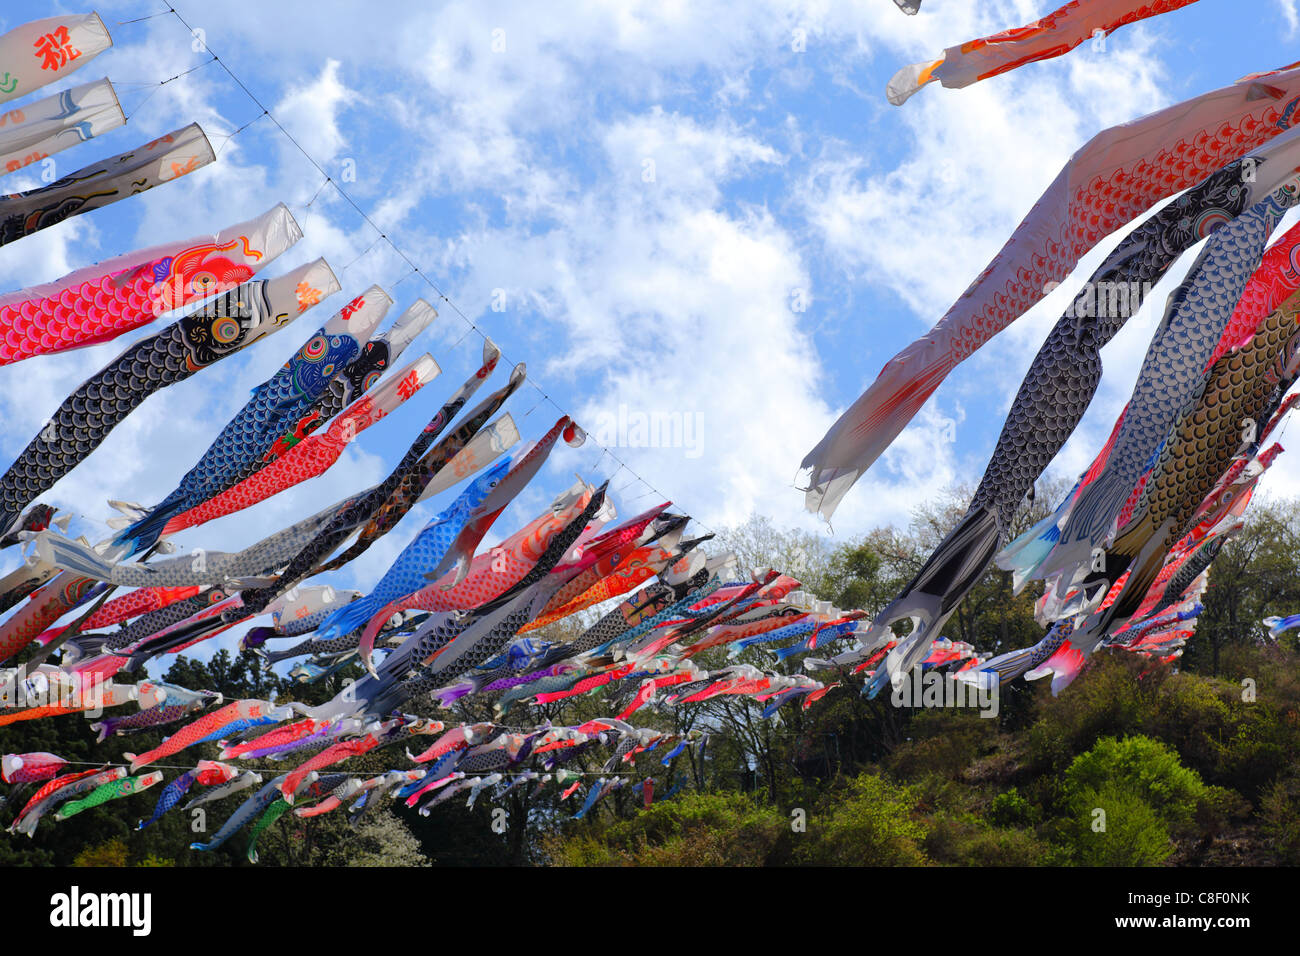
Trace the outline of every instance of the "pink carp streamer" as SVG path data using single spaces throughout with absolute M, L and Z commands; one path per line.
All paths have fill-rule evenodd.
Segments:
M 285 205 L 279 204 L 264 214 L 211 235 L 165 244 L 127 254 L 73 272 L 58 281 L 0 295 L 0 366 L 36 356 L 104 342 L 153 321 L 163 313 L 201 301 L 245 282 L 303 237 L 301 230 Z
M 1300 69 L 1292 68 L 1249 76 L 1234 84 L 1101 132 L 1076 152 L 991 262 L 929 333 L 905 348 L 885 365 L 877 379 L 840 417 L 800 465 L 808 474 L 806 506 L 829 520 L 844 495 L 873 464 L 956 367 L 1055 288 L 1097 243 L 1165 198 L 1188 187 L 1292 127 L 1300 101 Z

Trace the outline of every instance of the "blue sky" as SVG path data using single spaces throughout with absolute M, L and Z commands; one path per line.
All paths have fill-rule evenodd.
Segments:
M 616 447 L 615 454 L 680 507 L 715 528 L 761 512 L 783 526 L 820 527 L 792 486 L 799 460 L 894 352 L 930 327 L 988 261 L 1071 153 L 1098 130 L 1298 58 L 1295 0 L 1209 0 L 1116 33 L 1107 42 L 955 92 L 931 85 L 901 108 L 887 105 L 883 88 L 894 71 L 960 41 L 1032 20 L 1057 5 L 1049 0 L 927 0 L 919 17 L 904 17 L 890 0 L 783 2 L 350 3 L 339 0 L 176 0 L 175 7 L 332 176 L 356 168 L 345 188 L 385 231 L 555 402 L 593 432 L 618 412 L 682 416 L 697 427 L 691 447 Z M 160 501 L 247 397 L 334 309 L 375 281 L 397 300 L 389 320 L 421 294 L 442 313 L 404 358 L 432 352 L 444 375 L 355 443 L 330 473 L 253 509 L 177 536 L 179 546 L 233 549 L 382 477 L 447 394 L 477 365 L 482 341 L 399 260 L 338 194 L 320 187 L 323 178 L 264 116 L 232 139 L 223 138 L 261 112 L 214 62 L 163 86 L 155 85 L 210 58 L 172 15 L 119 24 L 167 9 L 161 0 L 105 0 L 97 4 L 116 46 L 49 91 L 109 75 L 130 117 L 126 126 L 58 156 L 60 175 L 196 120 L 220 151 L 217 163 L 183 179 L 0 250 L 0 284 L 19 289 L 127 250 L 214 231 L 286 201 L 306 238 L 267 270 L 274 275 L 323 254 L 342 280 L 343 292 L 247 352 L 149 400 L 45 500 L 76 509 L 90 538 L 106 536 L 107 498 Z M 838 538 L 908 519 L 911 508 L 951 482 L 978 480 L 1020 379 L 1070 290 L 1051 297 L 960 367 L 835 515 Z M 1 454 L 14 458 L 66 394 L 150 327 L 109 344 L 0 368 Z M 1130 390 L 1163 298 L 1184 273 L 1177 267 L 1104 354 L 1106 376 L 1092 409 L 1053 469 L 1071 478 L 1093 455 Z M 607 478 L 619 467 L 593 445 L 558 453 L 497 529 L 507 534 L 574 480 Z M 333 584 L 369 587 L 421 524 L 446 502 L 428 502 Z M 540 437 L 560 413 L 527 386 L 508 405 L 526 438 Z M 656 498 L 625 469 L 611 483 L 623 514 L 639 512 Z M 6 6 L 0 28 L 83 6 L 33 2 Z M 1271 493 L 1296 493 L 1283 467 L 1265 479 Z M 39 184 L 26 171 L 6 178 L 10 191 Z M 1085 277 L 1114 241 L 1085 258 L 1075 275 Z

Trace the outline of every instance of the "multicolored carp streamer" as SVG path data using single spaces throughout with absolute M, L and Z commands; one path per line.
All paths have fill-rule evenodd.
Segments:
M 107 206 L 122 199 L 177 179 L 214 161 L 215 153 L 199 126 L 191 124 L 129 151 L 80 169 L 48 185 L 23 192 L 0 197 L 0 245 L 13 242 L 72 217 Z
M 264 457 L 289 423 L 296 422 L 326 390 L 333 379 L 358 357 L 363 346 L 393 302 L 379 286 L 373 286 L 334 315 L 303 344 L 273 376 L 252 390 L 252 395 L 172 493 L 118 536 L 114 544 L 128 547 L 128 553 L 140 552 L 157 540 L 169 519 L 233 486 Z M 326 280 L 314 275 L 293 284 L 299 313 L 340 288 L 330 271 Z M 304 283 L 313 290 L 309 295 L 303 291 Z
M 86 14 L 71 14 L 35 20 L 14 28 L 0 37 L 0 63 L 5 68 L 0 77 L 0 103 L 26 95 L 83 67 L 112 45 L 112 39 L 97 13 Z
M 163 781 L 163 772 L 155 772 L 103 784 L 86 796 L 64 804 L 55 815 L 55 821 L 63 821 L 77 814 L 109 801 L 139 793 Z
M 207 501 L 169 519 L 162 533 L 171 534 L 246 507 L 327 469 L 341 454 L 344 446 L 364 430 L 395 409 L 440 373 L 440 369 L 428 354 L 389 378 L 373 397 L 363 397 L 437 313 L 428 303 L 418 299 L 389 329 L 367 342 L 360 355 L 342 369 L 292 426 L 278 437 L 262 455 L 236 470 L 239 481 Z M 312 434 L 326 422 L 331 424 L 325 436 Z
M 126 118 L 111 83 L 106 79 L 77 86 L 22 107 L 9 110 L 0 116 L 0 175 L 15 172 L 33 163 L 39 162 L 63 150 L 123 125 Z
M 1143 214 L 1162 199 L 1201 182 L 1208 175 L 1291 129 L 1300 95 L 1300 68 L 1260 74 L 1097 134 L 1072 157 L 991 262 L 931 331 L 899 353 L 885 365 L 876 381 L 843 414 L 799 466 L 809 472 L 806 506 L 829 520 L 842 497 L 894 440 L 952 369 L 1059 285 L 1087 252 L 1108 235 Z M 1194 221 L 1198 236 L 1206 235 L 1222 221 L 1213 216 Z M 1251 191 L 1259 199 L 1267 190 Z
M 1106 36 L 1123 26 L 1184 7 L 1197 0 L 1072 0 L 1056 10 L 1030 24 L 950 47 L 939 60 L 915 64 L 900 69 L 888 83 L 887 98 L 892 105 L 900 105 L 927 84 L 937 81 L 947 88 L 962 88 L 1033 62 L 1061 56 L 1088 40 Z
M 427 354 L 392 375 L 374 394 L 360 398 L 337 416 L 322 433 L 295 436 L 298 440 L 263 467 L 233 486 L 167 521 L 162 533 L 168 534 L 247 508 L 322 473 L 332 466 L 356 437 L 413 396 L 426 384 L 441 374 L 437 363 Z
M 36 356 L 104 342 L 147 323 L 169 311 L 196 304 L 212 296 L 229 291 L 249 279 L 302 238 L 302 231 L 285 205 L 279 204 L 264 214 L 211 235 L 165 244 L 120 256 L 73 272 L 54 282 L 0 295 L 0 366 Z

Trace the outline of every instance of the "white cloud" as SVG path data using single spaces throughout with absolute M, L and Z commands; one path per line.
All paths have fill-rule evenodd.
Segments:
M 1300 12 L 1298 8 L 1297 0 L 1275 0 L 1276 5 L 1281 13 L 1287 25 L 1289 31 L 1288 36 L 1293 38 L 1300 25 Z
M 348 141 L 339 126 L 339 116 L 346 108 L 363 102 L 363 98 L 344 84 L 339 78 L 340 62 L 332 58 L 327 60 L 316 79 L 311 83 L 293 86 L 271 110 L 289 132 L 313 158 L 324 164 L 333 161 Z

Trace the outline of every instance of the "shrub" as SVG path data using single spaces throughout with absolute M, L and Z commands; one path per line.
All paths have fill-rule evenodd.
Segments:
M 924 848 L 931 859 L 939 863 L 963 866 L 1042 866 L 1050 854 L 1050 848 L 1043 844 L 1029 831 L 1011 828 L 1004 829 L 992 827 L 984 820 L 972 814 L 953 815 L 944 813 L 935 816 L 929 822 Z
M 915 793 L 912 788 L 898 786 L 876 775 L 865 773 L 851 781 L 843 797 L 823 805 L 809 820 L 807 834 L 796 842 L 795 861 L 803 864 L 867 866 L 922 865 L 929 862 L 922 848 L 927 829 L 915 816 Z
M 1264 794 L 1260 802 L 1259 813 L 1263 831 L 1280 862 L 1288 864 L 1300 864 L 1300 777 L 1293 773 L 1275 781 Z
M 1157 812 L 1139 794 L 1109 785 L 1100 790 L 1089 788 L 1077 792 L 1062 835 L 1072 863 L 1085 866 L 1153 866 L 1162 864 L 1174 852 L 1168 828 Z
M 553 836 L 547 843 L 547 851 L 553 864 L 568 866 L 754 866 L 780 862 L 788 853 L 788 840 L 791 833 L 789 819 L 776 808 L 757 805 L 749 796 L 739 793 L 687 793 L 668 801 L 658 803 L 628 820 L 621 820 L 602 827 Z
M 1198 803 L 1205 793 L 1205 786 L 1196 772 L 1182 766 L 1176 753 L 1164 743 L 1140 735 L 1120 740 L 1106 738 L 1099 740 L 1091 750 L 1075 759 L 1065 774 L 1065 797 L 1071 813 L 1078 810 L 1086 795 L 1099 793 L 1128 794 L 1144 802 L 1165 822 L 1175 827 L 1188 825 L 1193 819 Z
M 991 803 L 987 815 L 989 822 L 998 827 L 1012 827 L 1034 823 L 1038 816 L 1038 809 L 1022 796 L 1017 788 L 1013 787 L 998 794 Z

